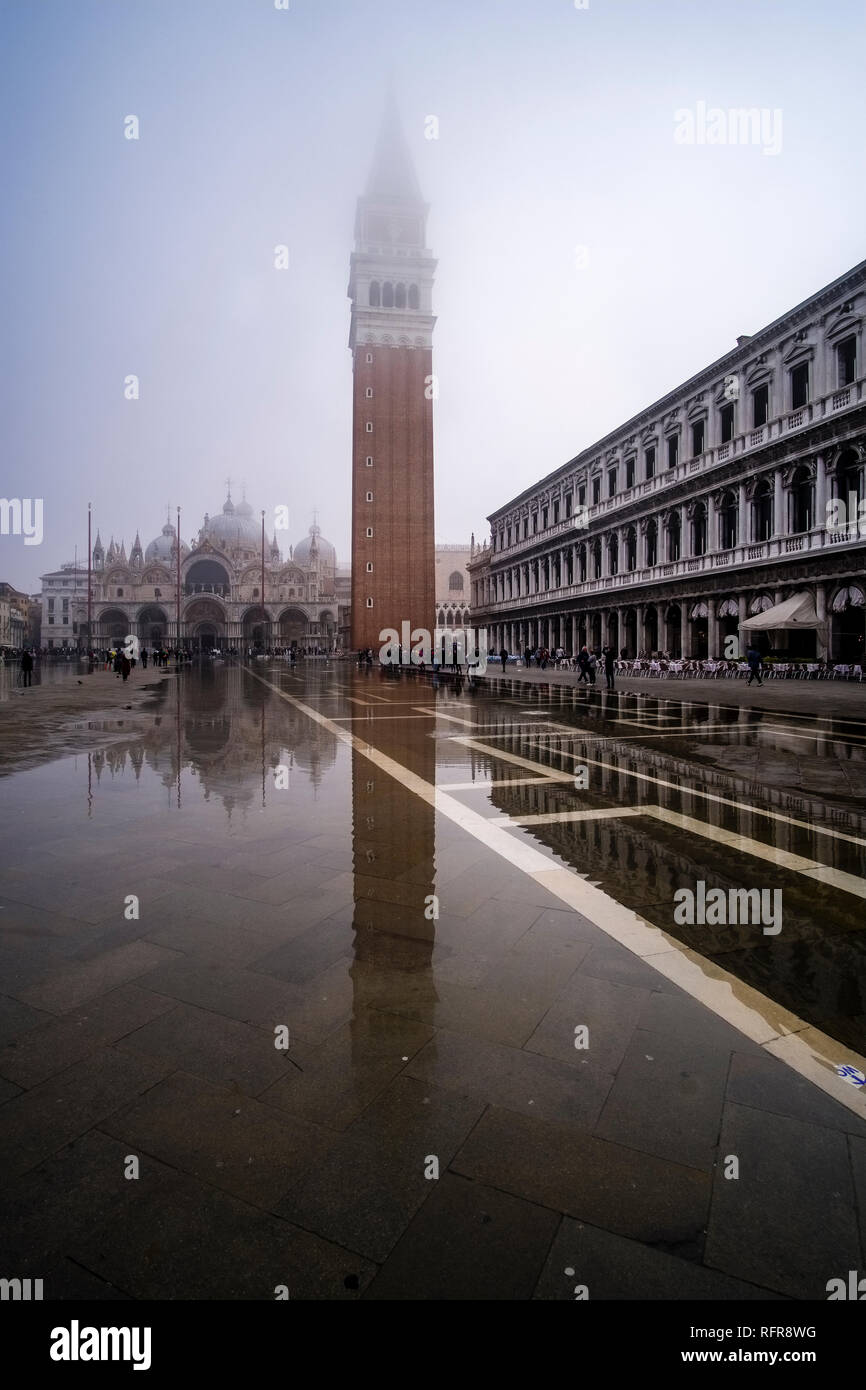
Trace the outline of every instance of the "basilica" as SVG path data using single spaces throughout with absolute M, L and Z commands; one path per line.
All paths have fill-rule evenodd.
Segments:
M 268 536 L 261 515 L 245 499 L 233 503 L 230 486 L 221 512 L 205 517 L 197 537 L 188 544 L 181 539 L 179 563 L 177 530 L 168 519 L 159 535 L 143 548 L 138 533 L 127 557 L 125 546 L 112 540 L 105 550 L 98 533 L 92 552 L 92 645 L 99 648 L 134 633 L 145 646 L 178 645 L 194 651 L 295 646 L 328 652 L 340 649 L 349 620 L 350 576 L 338 570 L 335 550 L 314 522 L 306 537 L 283 554 L 273 525 Z

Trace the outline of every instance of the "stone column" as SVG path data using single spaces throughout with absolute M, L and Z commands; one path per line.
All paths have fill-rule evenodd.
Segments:
M 681 635 L 681 658 L 686 659 L 691 659 L 693 646 L 691 610 L 697 600 L 680 599 L 679 604 L 681 619 L 680 625 Z
M 749 503 L 746 494 L 746 483 L 741 481 L 738 485 L 738 526 L 737 543 L 741 548 L 748 544 L 749 531 L 748 520 Z
M 827 611 L 827 591 L 825 582 L 817 582 L 815 590 L 815 600 L 816 614 L 820 623 L 824 624 L 824 631 L 819 630 L 817 634 L 817 654 L 827 660 L 830 655 L 830 642 L 829 623 Z
M 571 617 L 571 637 L 570 654 L 572 657 L 576 655 L 578 650 L 578 623 L 577 614 L 573 613 Z
M 820 452 L 816 457 L 815 507 L 813 527 L 824 529 L 827 521 L 826 505 L 827 497 L 827 476 L 825 456 Z
M 691 556 L 692 550 L 690 538 L 690 525 L 688 517 L 688 509 L 686 503 L 682 503 L 679 508 L 680 516 L 680 558 L 685 559 Z
M 708 601 L 707 638 L 707 655 L 710 660 L 718 659 L 718 617 L 717 612 L 718 604 L 716 599 L 710 597 Z
M 738 613 L 738 637 L 740 653 L 740 659 L 744 659 L 747 650 L 750 643 L 749 633 L 743 631 L 742 626 L 748 616 L 747 609 L 747 602 L 745 594 L 740 593 L 737 598 L 739 612 Z
M 645 630 L 645 605 L 639 603 L 636 607 L 636 616 L 635 637 L 636 647 L 635 656 L 637 657 L 642 650 L 646 649 Z
M 780 537 L 785 535 L 787 528 L 787 519 L 784 514 L 784 495 L 781 469 L 777 468 L 774 472 L 774 503 L 773 536 Z
M 706 553 L 717 551 L 720 547 L 717 529 L 718 521 L 714 494 L 710 493 L 706 498 L 706 524 L 707 528 L 706 543 Z

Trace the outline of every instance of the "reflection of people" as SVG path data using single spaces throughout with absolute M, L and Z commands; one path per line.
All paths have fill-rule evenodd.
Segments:
M 32 681 L 33 659 L 29 650 L 25 650 L 22 655 L 20 664 L 22 676 L 22 684 L 25 686 L 32 686 Z

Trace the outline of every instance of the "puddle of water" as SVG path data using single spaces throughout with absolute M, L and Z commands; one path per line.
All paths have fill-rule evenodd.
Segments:
M 276 693 L 284 690 L 334 718 L 429 784 L 476 781 L 482 790 L 453 793 L 482 815 L 504 818 L 657 807 L 701 821 L 702 834 L 646 815 L 553 821 L 509 832 L 599 885 L 615 899 L 763 994 L 860 1052 L 866 1051 L 866 940 L 862 897 L 727 844 L 719 836 L 736 835 L 766 851 L 799 856 L 862 882 L 866 866 L 866 811 L 860 806 L 839 804 L 830 794 L 799 785 L 789 763 L 761 771 L 763 750 L 778 754 L 799 723 L 778 731 L 779 715 L 744 709 L 703 710 L 670 701 L 547 690 L 532 711 L 543 724 L 526 727 L 535 692 L 521 689 L 519 701 L 412 680 L 387 681 L 352 670 L 304 672 L 258 663 L 256 670 L 275 690 L 239 666 L 203 667 L 168 685 L 159 706 L 138 714 L 126 739 L 121 718 L 91 722 L 94 733 L 113 731 L 112 745 L 12 775 L 3 783 L 4 866 L 19 864 L 23 891 L 37 894 L 28 874 L 37 840 L 43 867 L 56 863 L 58 904 L 63 901 L 65 875 L 77 894 L 83 865 L 96 864 L 92 892 L 123 881 L 125 862 L 147 865 L 147 875 L 202 895 L 201 917 L 252 892 L 247 925 L 265 918 L 290 939 L 311 895 L 332 893 L 352 909 L 308 945 L 313 954 L 327 949 L 378 969 L 442 969 L 444 934 L 424 913 L 426 897 L 436 890 L 447 900 L 449 878 L 436 888 L 439 869 L 452 853 L 469 853 L 465 834 Z M 759 923 L 676 923 L 674 895 L 700 881 L 710 888 L 782 891 L 782 930 L 769 936 Z M 863 768 L 865 729 L 853 723 L 806 731 L 824 767 L 841 777 Z M 639 703 L 641 720 L 663 714 L 690 726 L 669 739 L 653 739 L 618 722 Z M 483 902 L 496 892 L 495 874 L 466 871 L 463 889 Z M 538 777 L 546 772 L 567 778 L 552 784 L 484 787 L 487 781 Z M 484 727 L 476 734 L 464 723 L 418 718 L 418 708 L 435 703 L 438 711 Z M 573 782 L 575 765 L 586 765 L 588 784 L 578 791 Z M 11 911 L 16 904 L 7 873 L 0 894 Z M 366 991 L 380 989 L 374 973 L 362 975 Z M 742 763 L 723 762 L 732 749 L 742 754 Z M 351 701 L 378 696 L 368 710 Z M 480 747 L 454 741 L 471 736 Z

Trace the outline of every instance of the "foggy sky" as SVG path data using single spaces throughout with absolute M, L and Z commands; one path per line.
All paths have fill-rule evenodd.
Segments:
M 434 353 L 437 540 L 455 542 L 486 534 L 485 515 L 864 257 L 864 7 L 853 0 L 654 0 L 594 0 L 582 11 L 570 0 L 291 0 L 287 13 L 268 0 L 151 0 L 147 3 L 8 0 L 0 7 L 3 295 L 0 408 L 3 442 L 0 496 L 44 497 L 44 543 L 0 536 L 0 579 L 36 591 L 40 574 L 85 551 L 87 500 L 103 538 L 150 541 L 180 503 L 186 541 L 223 502 L 227 474 L 256 510 L 288 504 L 293 524 L 280 543 L 301 539 L 318 507 L 320 527 L 345 562 L 350 558 L 351 367 L 347 286 L 355 204 L 367 176 L 390 70 L 429 214 L 428 244 L 438 259 Z M 782 153 L 767 156 L 760 147 L 676 144 L 674 112 L 709 105 L 782 111 Z M 275 245 L 289 245 L 290 270 L 273 269 Z M 141 399 L 124 400 L 124 377 L 140 377 Z M 124 139 L 124 117 L 139 117 L 140 140 Z M 425 139 L 427 116 L 439 117 L 439 140 Z

